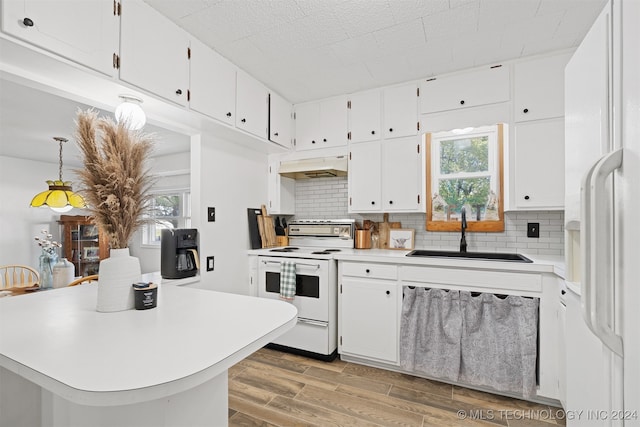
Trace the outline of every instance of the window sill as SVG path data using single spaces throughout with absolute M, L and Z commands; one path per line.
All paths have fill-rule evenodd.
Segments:
M 467 224 L 466 232 L 504 232 L 504 220 L 499 220 L 497 221 L 468 221 Z M 426 231 L 444 231 L 459 232 L 461 229 L 461 223 L 458 221 L 427 221 L 426 226 Z

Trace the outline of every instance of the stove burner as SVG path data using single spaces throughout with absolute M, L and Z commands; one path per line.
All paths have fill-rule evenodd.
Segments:
M 323 251 L 328 252 L 340 252 L 341 250 L 342 249 L 329 248 L 331 249 L 326 249 Z
M 270 252 L 293 252 L 299 249 L 298 247 L 285 247 L 281 248 L 271 249 Z
M 333 253 L 328 250 L 321 250 L 323 251 L 319 251 L 311 252 L 311 254 L 314 254 L 329 255 Z

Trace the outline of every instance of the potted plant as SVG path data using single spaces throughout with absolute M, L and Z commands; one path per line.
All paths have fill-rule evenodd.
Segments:
M 151 198 L 149 191 L 155 180 L 148 168 L 147 161 L 153 147 L 152 136 L 138 131 L 129 130 L 126 121 L 118 123 L 109 118 L 99 117 L 95 110 L 78 111 L 76 122 L 76 138 L 81 152 L 84 168 L 76 171 L 83 187 L 81 191 L 87 203 L 91 216 L 99 228 L 107 235 L 111 248 L 110 257 L 100 261 L 97 311 L 119 311 L 134 308 L 132 284 L 140 281 L 141 272 L 139 260 L 129 255 L 129 242 L 133 234 L 145 221 L 144 214 L 149 207 Z

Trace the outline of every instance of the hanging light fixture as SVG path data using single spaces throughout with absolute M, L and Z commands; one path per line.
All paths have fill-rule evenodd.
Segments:
M 124 101 L 115 109 L 115 117 L 118 123 L 122 123 L 123 122 L 128 124 L 128 128 L 132 130 L 137 130 L 142 128 L 146 122 L 146 116 L 140 104 L 143 102 L 141 99 L 130 95 L 118 95 Z
M 63 161 L 62 158 L 62 143 L 69 141 L 61 136 L 52 138 L 59 143 L 59 180 L 46 180 L 49 189 L 36 195 L 32 200 L 30 206 L 35 207 L 47 206 L 57 212 L 66 212 L 74 208 L 85 208 L 86 204 L 82 196 L 73 192 L 70 181 L 63 181 L 62 176 Z

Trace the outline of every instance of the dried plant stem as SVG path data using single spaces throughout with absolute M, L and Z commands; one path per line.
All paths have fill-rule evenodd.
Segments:
M 151 198 L 149 191 L 155 180 L 146 165 L 146 161 L 153 147 L 152 136 L 144 133 L 129 130 L 124 123 L 117 124 L 109 118 L 99 117 L 95 110 L 78 111 L 76 123 L 76 138 L 83 157 L 84 169 L 76 170 L 82 185 L 81 193 L 85 198 L 94 221 L 109 238 L 110 246 L 115 249 L 126 248 L 132 235 L 144 222 L 143 215 L 148 208 Z

